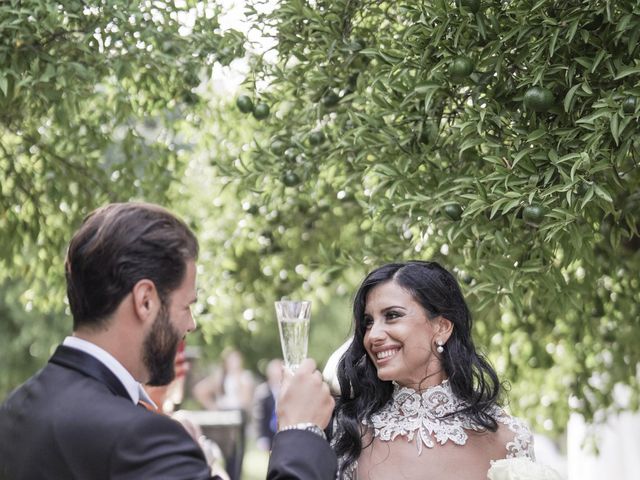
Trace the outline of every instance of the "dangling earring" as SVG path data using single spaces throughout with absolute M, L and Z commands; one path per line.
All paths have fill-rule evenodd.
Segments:
M 444 352 L 444 349 L 442 340 L 437 340 L 436 342 L 437 346 L 436 351 L 441 354 L 442 353 Z

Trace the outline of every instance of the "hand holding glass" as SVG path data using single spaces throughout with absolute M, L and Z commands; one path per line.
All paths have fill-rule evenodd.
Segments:
M 302 361 L 307 355 L 310 318 L 310 313 L 311 301 L 295 301 L 283 300 L 275 302 L 275 306 L 277 317 L 281 343 L 285 365 L 290 371 L 295 371 Z

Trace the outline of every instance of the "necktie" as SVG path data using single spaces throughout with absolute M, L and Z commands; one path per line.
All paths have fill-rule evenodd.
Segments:
M 158 411 L 154 406 L 149 403 L 144 401 L 145 400 L 139 400 L 137 405 L 148 410 L 152 412 L 157 413 Z

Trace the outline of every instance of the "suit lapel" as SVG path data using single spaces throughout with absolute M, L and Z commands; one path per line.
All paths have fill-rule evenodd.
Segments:
M 92 356 L 80 350 L 62 345 L 59 345 L 49 362 L 68 368 L 72 369 L 95 379 L 108 387 L 110 391 L 116 395 L 132 400 L 124 386 L 116 376 L 101 362 Z

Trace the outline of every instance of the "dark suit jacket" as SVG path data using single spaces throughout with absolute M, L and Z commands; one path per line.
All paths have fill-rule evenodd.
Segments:
M 151 412 L 133 404 L 121 382 L 97 359 L 76 349 L 60 346 L 45 368 L 12 393 L 0 408 L 0 479 L 32 480 L 45 479 L 116 479 L 120 480 L 161 479 L 210 479 L 210 473 L 202 452 L 181 425 L 168 417 Z M 308 433 L 305 441 L 314 441 L 312 433 Z M 275 476 L 274 479 L 297 478 L 289 476 Z
M 335 454 L 329 447 L 327 442 L 319 436 L 310 432 L 298 430 L 289 430 L 277 433 L 274 437 L 267 478 L 269 480 L 334 480 L 336 476 L 337 462 Z

